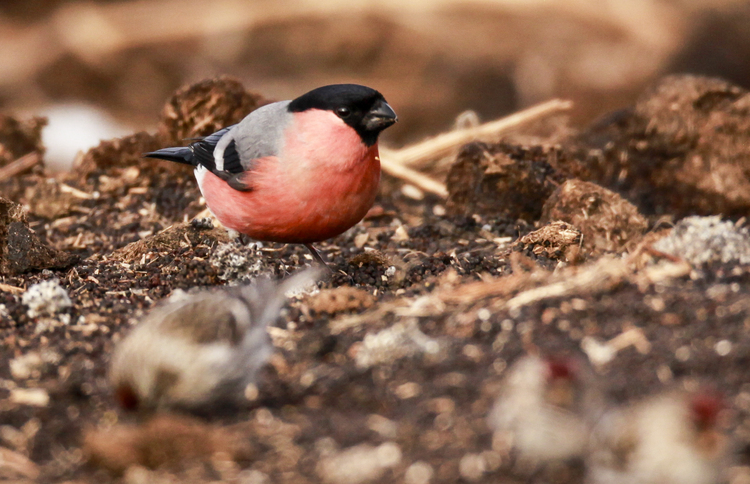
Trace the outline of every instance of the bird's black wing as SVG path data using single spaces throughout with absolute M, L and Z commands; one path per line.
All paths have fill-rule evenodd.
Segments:
M 214 157 L 214 150 L 221 139 L 227 132 L 235 126 L 232 125 L 195 142 L 190 145 L 197 163 L 204 166 L 212 172 L 223 178 L 244 172 L 236 147 L 234 139 L 228 144 L 223 153 L 224 165 L 223 174 L 217 173 L 216 164 Z

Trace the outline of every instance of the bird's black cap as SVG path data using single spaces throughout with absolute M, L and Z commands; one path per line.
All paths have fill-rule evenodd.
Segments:
M 332 111 L 357 132 L 367 146 L 373 145 L 377 140 L 379 133 L 397 121 L 397 115 L 385 100 L 381 93 L 369 87 L 353 84 L 335 84 L 321 87 L 313 90 L 291 101 L 287 109 L 293 113 L 316 109 Z

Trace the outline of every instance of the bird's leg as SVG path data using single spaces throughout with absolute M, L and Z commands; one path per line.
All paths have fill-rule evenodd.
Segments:
M 313 244 L 306 243 L 305 246 L 310 252 L 316 261 L 323 266 L 333 272 L 333 269 L 331 269 L 322 257 L 318 252 L 312 245 Z

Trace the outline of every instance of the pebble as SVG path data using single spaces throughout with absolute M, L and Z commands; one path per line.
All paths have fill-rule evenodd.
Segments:
M 238 475 L 236 480 L 238 484 L 270 484 L 271 480 L 269 476 L 261 471 L 255 470 L 242 470 Z
M 487 466 L 484 457 L 480 454 L 474 454 L 470 453 L 464 455 L 459 462 L 459 471 L 462 478 L 471 482 L 479 480 L 487 470 Z
M 423 191 L 413 185 L 409 184 L 405 184 L 401 187 L 401 191 L 403 195 L 414 200 L 423 200 L 425 195 Z
M 732 350 L 732 346 L 733 346 L 731 342 L 727 340 L 721 340 L 716 343 L 714 348 L 716 352 L 719 356 L 727 356 Z
M 318 463 L 317 472 L 324 481 L 331 484 L 364 484 L 378 479 L 390 468 L 400 464 L 402 453 L 400 448 L 395 442 L 386 442 L 377 447 L 366 444 L 361 444 L 344 450 L 324 458 Z
M 20 405 L 26 405 L 38 407 L 46 407 L 49 403 L 50 398 L 48 393 L 44 389 L 38 388 L 17 388 L 12 390 L 10 396 L 10 401 Z
M 12 377 L 17 380 L 24 380 L 30 378 L 35 373 L 39 373 L 44 365 L 41 355 L 37 352 L 30 352 L 9 361 L 9 364 Z
M 434 475 L 434 471 L 431 465 L 422 461 L 417 461 L 408 467 L 405 473 L 404 480 L 405 484 L 428 484 Z

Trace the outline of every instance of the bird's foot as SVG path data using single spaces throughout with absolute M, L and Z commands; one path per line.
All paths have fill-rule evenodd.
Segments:
M 327 269 L 331 272 L 335 272 L 326 262 L 317 250 L 310 244 L 303 244 L 310 252 L 313 257 L 319 264 Z

